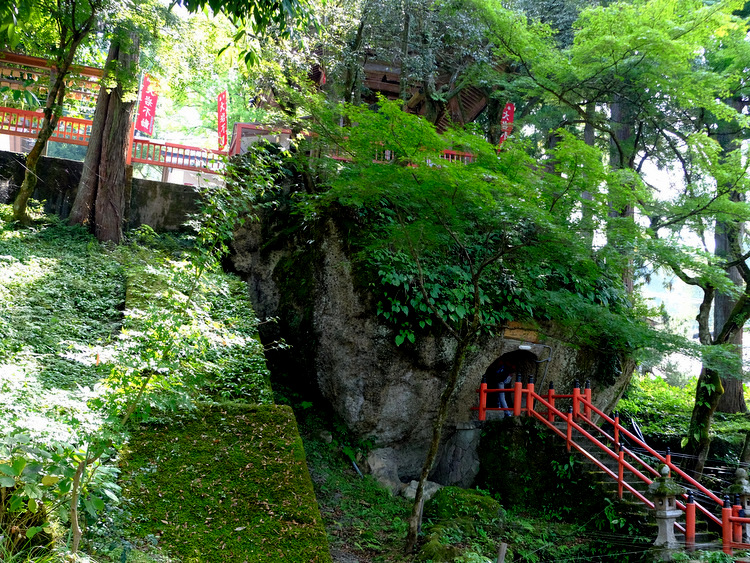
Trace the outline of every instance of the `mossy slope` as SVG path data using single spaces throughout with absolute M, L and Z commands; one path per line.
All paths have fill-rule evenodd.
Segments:
M 135 523 L 139 535 L 153 534 L 158 537 L 161 546 L 186 563 L 237 562 L 331 562 L 328 544 L 305 461 L 305 456 L 293 413 L 288 407 L 272 405 L 257 406 L 224 405 L 205 407 L 196 416 L 168 425 L 146 425 L 135 431 L 121 464 L 128 476 L 124 491 L 134 504 L 133 513 L 142 515 Z

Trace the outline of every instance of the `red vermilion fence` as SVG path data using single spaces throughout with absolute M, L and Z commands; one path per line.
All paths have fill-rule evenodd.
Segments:
M 225 152 L 208 150 L 179 144 L 155 142 L 149 139 L 132 138 L 129 153 L 128 164 L 133 162 L 213 174 L 223 174 Z M 38 136 L 44 118 L 43 113 L 4 107 L 0 107 L 0 134 L 34 138 Z M 84 146 L 88 145 L 93 121 L 63 116 L 59 118 L 58 124 L 50 140 L 53 141 Z
M 160 143 L 147 139 L 133 138 L 128 163 L 143 163 L 166 167 L 204 172 L 215 174 L 222 174 L 224 170 L 224 158 L 228 153 L 224 151 L 217 151 L 170 143 Z
M 138 163 L 215 174 L 223 174 L 225 157 L 230 154 L 226 151 L 209 150 L 196 147 L 132 137 L 129 150 L 127 164 Z M 38 136 L 44 118 L 43 113 L 4 107 L 0 107 L 0 134 L 34 138 Z M 50 140 L 59 142 L 87 146 L 89 141 L 93 122 L 89 120 L 62 116 Z M 474 161 L 475 156 L 467 152 L 443 150 L 439 159 L 466 164 Z M 384 148 L 376 152 L 374 162 L 391 162 L 394 158 L 393 152 Z M 334 151 L 330 156 L 334 159 L 344 161 L 351 159 Z M 233 146 L 231 154 L 239 154 L 239 146 Z M 271 132 L 268 128 L 255 127 L 258 131 Z M 282 130 L 281 134 L 286 134 L 287 130 Z
M 708 508 L 695 501 L 691 492 L 682 496 L 685 502 L 677 502 L 677 506 L 687 514 L 685 524 L 676 524 L 677 529 L 685 533 L 685 541 L 688 546 L 695 541 L 696 510 L 708 520 L 721 527 L 723 551 L 731 555 L 734 548 L 749 549 L 750 544 L 742 543 L 742 525 L 750 522 L 750 517 L 740 517 L 742 508 L 739 504 L 731 505 L 727 495 L 722 499 L 697 481 L 672 462 L 670 452 L 663 455 L 652 448 L 620 424 L 619 415 L 608 416 L 592 403 L 590 383 L 582 392 L 577 381 L 571 394 L 557 394 L 551 383 L 546 394 L 541 395 L 536 392 L 533 377 L 525 387 L 518 375 L 514 387 L 510 389 L 488 389 L 486 381 L 482 382 L 479 389 L 479 406 L 471 408 L 478 411 L 480 421 L 485 421 L 487 411 L 512 411 L 515 416 L 527 415 L 536 419 L 565 441 L 568 449 L 577 451 L 617 482 L 619 497 L 627 490 L 650 509 L 655 505 L 623 478 L 627 472 L 649 485 L 660 474 L 655 469 L 621 444 L 622 437 L 655 458 L 659 463 L 668 465 L 673 478 L 681 480 L 684 485 L 705 495 L 721 512 L 721 517 L 717 516 Z M 493 393 L 513 393 L 513 408 L 487 407 L 487 395 Z M 599 452 L 617 463 L 617 473 L 573 439 L 575 430 L 577 439 L 594 445 Z M 557 400 L 570 400 L 568 412 L 564 413 L 555 406 Z M 612 435 L 601 428 L 596 422 L 604 422 L 612 426 Z
M 0 107 L 0 134 L 27 137 L 37 137 L 41 128 L 44 117 L 42 113 L 4 107 Z M 67 117 L 60 117 L 56 129 L 49 140 L 87 146 L 90 137 L 92 121 L 83 119 Z

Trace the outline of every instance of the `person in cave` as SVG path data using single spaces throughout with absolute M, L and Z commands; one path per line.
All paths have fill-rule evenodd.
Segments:
M 498 389 L 508 389 L 512 387 L 513 376 L 515 372 L 515 366 L 505 366 L 503 363 L 502 367 L 506 369 L 498 371 Z M 506 398 L 507 393 L 500 391 L 498 400 L 500 408 L 508 409 L 508 405 Z M 512 412 L 505 410 L 507 411 L 502 411 L 502 416 L 507 417 L 513 416 Z

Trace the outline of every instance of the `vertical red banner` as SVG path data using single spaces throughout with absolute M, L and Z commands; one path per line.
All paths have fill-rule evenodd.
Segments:
M 154 118 L 158 99 L 158 95 L 155 90 L 150 76 L 146 73 L 143 80 L 140 103 L 139 102 L 138 112 L 135 124 L 135 129 L 145 133 L 149 136 L 153 134 Z
M 513 103 L 508 102 L 505 106 L 501 118 L 501 129 L 502 133 L 498 143 L 498 151 L 502 144 L 508 137 L 512 131 L 513 127 L 514 115 L 515 107 Z
M 217 105 L 218 113 L 218 146 L 219 150 L 223 150 L 226 148 L 228 140 L 227 129 L 227 91 L 225 90 L 218 95 Z

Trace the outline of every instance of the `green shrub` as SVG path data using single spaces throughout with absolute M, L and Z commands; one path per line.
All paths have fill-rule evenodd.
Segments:
M 442 487 L 425 505 L 424 517 L 440 521 L 468 517 L 482 525 L 495 525 L 500 523 L 504 517 L 505 513 L 500 504 L 485 492 L 477 490 L 452 487 Z

